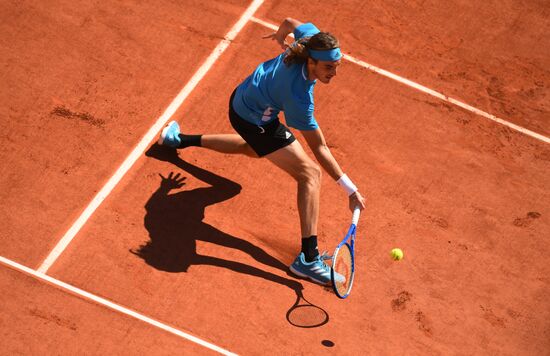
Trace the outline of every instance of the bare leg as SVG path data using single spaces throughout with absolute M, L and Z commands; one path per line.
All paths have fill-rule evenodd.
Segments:
M 243 154 L 248 156 L 257 158 L 258 157 L 254 151 L 239 135 L 235 134 L 213 134 L 211 135 L 202 135 L 201 140 L 201 146 L 208 149 L 216 151 L 221 153 L 234 154 Z
M 301 145 L 298 141 L 294 141 L 293 143 L 266 156 L 266 158 L 288 173 L 297 181 L 298 187 L 298 205 L 301 227 L 302 237 L 317 235 L 317 229 L 319 210 L 320 182 L 321 182 L 321 171 L 319 167 L 306 153 Z

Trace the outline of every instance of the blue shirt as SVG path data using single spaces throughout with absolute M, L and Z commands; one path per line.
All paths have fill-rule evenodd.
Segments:
M 285 54 L 283 53 L 268 61 L 261 63 L 250 76 L 245 79 L 237 88 L 233 102 L 233 107 L 237 114 L 245 120 L 258 126 L 262 126 L 276 119 L 280 111 L 284 112 L 287 125 L 300 130 L 312 130 L 317 129 L 318 125 L 314 117 L 314 104 L 313 91 L 315 82 L 308 79 L 306 64 L 292 64 L 288 66 L 283 63 Z M 308 36 L 312 36 L 321 31 L 311 23 L 299 25 L 294 31 L 295 40 Z

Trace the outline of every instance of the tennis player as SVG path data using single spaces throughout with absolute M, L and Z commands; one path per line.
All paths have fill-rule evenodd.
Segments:
M 352 181 L 342 170 L 329 149 L 322 132 L 314 116 L 314 102 L 313 91 L 317 80 L 327 85 L 336 74 L 342 58 L 338 41 L 331 33 L 321 32 L 313 23 L 303 23 L 289 17 L 282 22 L 277 31 L 265 37 L 276 41 L 285 50 L 282 54 L 259 65 L 232 93 L 229 103 L 229 121 L 238 134 L 189 135 L 181 133 L 179 126 L 174 120 L 163 129 L 159 139 L 159 144 L 175 148 L 197 146 L 228 154 L 243 154 L 253 157 L 264 157 L 286 172 L 296 180 L 298 188 L 298 206 L 301 228 L 302 250 L 290 267 L 294 274 L 324 285 L 330 283 L 330 268 L 319 253 L 317 243 L 317 234 L 321 173 L 319 166 L 308 156 L 293 134 L 279 119 L 278 115 L 282 110 L 287 125 L 300 131 L 321 166 L 345 191 L 349 197 L 350 210 L 357 206 L 364 210 L 365 201 Z M 285 42 L 288 35 L 293 32 L 296 41 L 289 45 Z M 344 281 L 344 277 L 338 274 L 337 279 Z

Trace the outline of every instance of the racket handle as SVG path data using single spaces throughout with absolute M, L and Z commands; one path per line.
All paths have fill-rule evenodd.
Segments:
M 360 214 L 360 208 L 356 206 L 353 212 L 352 219 L 352 224 L 353 224 L 357 226 L 359 220 Z

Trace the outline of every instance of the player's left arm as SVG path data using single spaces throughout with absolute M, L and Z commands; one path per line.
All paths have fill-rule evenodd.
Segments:
M 295 19 L 289 17 L 284 19 L 277 31 L 262 37 L 265 39 L 271 38 L 272 40 L 276 40 L 284 51 L 288 46 L 285 40 L 289 34 L 293 32 L 296 28 L 303 24 L 303 23 Z
M 336 181 L 340 183 L 342 180 L 346 180 L 344 177 L 344 173 L 336 160 L 332 154 L 327 144 L 323 134 L 320 128 L 313 130 L 302 130 L 301 132 L 320 165 L 321 165 L 326 172 Z M 365 208 L 365 200 L 359 191 L 360 190 L 354 190 L 356 191 L 349 195 L 349 202 L 352 212 L 356 205 L 363 209 Z

